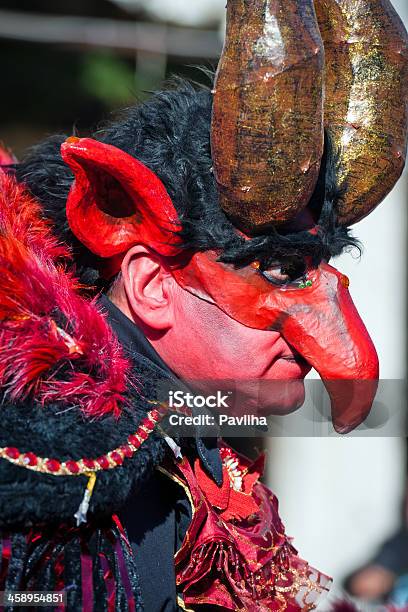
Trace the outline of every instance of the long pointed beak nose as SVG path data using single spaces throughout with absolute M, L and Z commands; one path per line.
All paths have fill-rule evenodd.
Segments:
M 369 335 L 354 305 L 348 290 L 348 278 L 326 263 L 321 263 L 319 267 L 308 272 L 308 281 L 303 287 L 271 289 L 271 285 L 249 266 L 240 271 L 219 263 L 217 252 L 197 253 L 188 266 L 177 272 L 178 283 L 195 295 L 212 302 L 234 319 L 251 328 L 278 331 L 293 348 L 297 350 L 320 375 L 331 398 L 333 426 L 340 433 L 347 433 L 363 422 L 370 410 L 378 388 L 379 368 L 377 353 Z
M 362 423 L 369 413 L 377 391 L 379 374 L 379 364 L 376 350 L 363 322 L 360 317 L 348 291 L 348 279 L 327 264 L 323 264 L 320 268 L 319 281 L 309 289 L 309 295 L 304 294 L 304 301 L 295 308 L 291 309 L 281 331 L 287 341 L 299 352 L 320 375 L 330 396 L 334 429 L 340 433 L 347 433 Z

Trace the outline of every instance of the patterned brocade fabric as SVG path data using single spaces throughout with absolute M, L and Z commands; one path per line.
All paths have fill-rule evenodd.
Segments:
M 217 609 L 251 612 L 315 610 L 319 599 L 330 589 L 331 579 L 311 567 L 299 557 L 286 534 L 278 512 L 278 501 L 269 489 L 258 481 L 263 471 L 264 456 L 252 463 L 224 445 L 220 448 L 223 459 L 223 485 L 219 488 L 195 460 L 193 466 L 186 458 L 165 468 L 165 473 L 183 487 L 192 507 L 192 521 L 180 549 L 175 556 L 177 583 L 181 607 L 192 610 L 205 606 Z

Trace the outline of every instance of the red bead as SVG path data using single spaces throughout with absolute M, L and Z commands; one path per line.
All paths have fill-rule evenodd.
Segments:
M 93 470 L 95 467 L 95 461 L 92 459 L 83 458 L 82 461 L 83 465 L 87 468 Z
M 128 442 L 134 446 L 135 448 L 139 448 L 140 444 L 140 442 L 136 435 L 135 434 L 128 436 Z
M 130 458 L 132 457 L 134 453 L 130 446 L 126 445 L 125 445 L 121 447 L 121 451 L 125 457 Z
M 6 455 L 10 458 L 13 459 L 18 459 L 18 458 L 20 455 L 20 453 L 18 449 L 13 447 L 7 447 L 5 450 Z
M 144 430 L 140 430 L 139 432 L 138 430 L 138 434 L 141 439 L 142 437 L 142 440 L 146 440 L 149 436 Z
M 153 430 L 156 426 L 156 422 L 150 419 L 145 419 L 143 422 L 144 427 L 145 427 L 148 429 Z
M 80 469 L 78 463 L 74 461 L 67 461 L 65 464 L 67 470 L 73 474 L 77 474 L 78 473 Z
M 31 452 L 27 452 L 29 453 L 25 453 L 23 458 L 23 462 L 25 465 L 34 466 L 37 464 L 38 460 L 37 456 L 33 453 Z
M 124 460 L 121 454 L 117 451 L 114 451 L 110 453 L 110 457 L 112 461 L 118 465 L 122 465 Z
M 48 459 L 46 463 L 46 465 L 47 469 L 51 472 L 56 472 L 60 469 L 61 465 L 60 462 L 54 459 Z
M 98 457 L 97 462 L 102 469 L 108 469 L 110 466 L 108 459 L 106 456 L 103 456 L 99 458 Z

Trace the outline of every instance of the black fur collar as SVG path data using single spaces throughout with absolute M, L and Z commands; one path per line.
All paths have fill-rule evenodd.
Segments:
M 119 419 L 111 416 L 93 420 L 86 419 L 75 407 L 64 411 L 60 404 L 41 406 L 32 401 L 18 404 L 2 403 L 2 426 L 0 430 L 0 447 L 10 446 L 16 447 L 22 452 L 33 452 L 42 457 L 52 457 L 63 461 L 85 457 L 96 458 L 125 443 L 128 435 L 135 432 L 141 420 L 152 407 L 147 401 L 156 397 L 157 389 L 165 377 L 177 380 L 141 333 L 106 297 L 102 297 L 100 306 L 108 312 L 108 321 L 123 343 L 133 362 L 137 388 L 129 390 L 131 400 Z M 28 527 L 34 524 L 66 522 L 73 525 L 73 517 L 83 496 L 87 481 L 86 477 L 68 477 L 45 475 L 22 468 L 0 459 L 0 526 L 17 526 Z M 91 503 L 89 516 L 102 520 L 119 511 L 149 477 L 155 467 L 163 461 L 168 446 L 160 435 L 153 434 L 133 457 L 116 469 L 99 473 Z M 197 438 L 196 448 L 206 469 L 217 482 L 222 482 L 222 466 L 215 440 Z

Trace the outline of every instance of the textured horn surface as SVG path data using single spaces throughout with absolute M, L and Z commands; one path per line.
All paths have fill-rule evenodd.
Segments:
M 312 0 L 229 0 L 227 6 L 227 35 L 215 82 L 212 130 L 212 151 L 215 174 L 219 188 L 221 206 L 240 228 L 250 233 L 259 231 L 272 224 L 284 223 L 292 218 L 307 205 L 317 181 L 323 149 L 323 81 L 324 51 Z
M 340 223 L 345 225 L 353 223 L 363 218 L 384 199 L 398 180 L 405 163 L 407 143 L 408 93 L 408 40 L 406 30 L 389 0 L 314 0 L 321 33 L 324 41 L 326 58 L 326 85 L 325 124 L 330 131 L 340 155 L 338 175 L 340 185 L 348 189 L 338 211 Z

